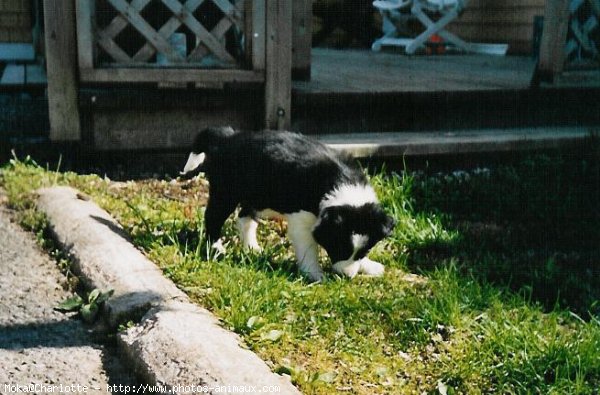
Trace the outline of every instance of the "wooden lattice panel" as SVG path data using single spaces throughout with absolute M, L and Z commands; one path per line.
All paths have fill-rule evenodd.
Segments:
M 168 68 L 179 67 L 234 68 L 242 65 L 244 54 L 243 38 L 244 34 L 244 0 L 95 0 L 89 3 L 92 29 L 94 67 L 155 67 Z
M 567 57 L 567 64 L 572 66 L 583 65 L 597 65 L 600 58 L 599 52 L 600 46 L 600 0 L 571 0 L 569 6 L 569 27 L 567 35 L 567 43 L 565 49 L 565 53 Z

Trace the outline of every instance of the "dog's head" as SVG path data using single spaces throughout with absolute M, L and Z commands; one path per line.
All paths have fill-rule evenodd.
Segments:
M 327 207 L 321 210 L 313 231 L 313 235 L 316 241 L 325 249 L 333 264 L 343 261 L 356 261 L 365 257 L 372 247 L 385 237 L 389 235 L 395 226 L 395 220 L 384 212 L 380 205 L 376 203 L 368 203 L 360 206 L 346 205 L 339 205 Z

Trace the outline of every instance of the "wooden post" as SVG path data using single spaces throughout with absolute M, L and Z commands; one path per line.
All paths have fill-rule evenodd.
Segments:
M 540 47 L 540 56 L 538 68 L 543 77 L 552 79 L 564 70 L 565 56 L 565 49 L 569 20 L 569 0 L 546 0 L 543 32 Z
M 266 32 L 265 28 L 266 20 L 266 0 L 254 0 L 250 2 L 245 2 L 245 6 L 250 10 L 246 13 L 252 16 L 246 19 L 246 31 L 249 32 L 249 40 L 247 40 L 247 46 L 249 43 L 250 55 L 250 62 L 252 70 L 265 73 L 265 60 Z
M 75 23 L 75 7 L 74 0 L 43 0 L 44 11 L 46 59 L 47 69 L 49 111 L 50 125 L 50 140 L 55 141 L 77 141 L 81 139 L 81 131 L 78 104 L 77 49 L 77 44 Z
M 289 129 L 291 121 L 291 79 L 292 57 L 292 2 L 288 0 L 271 0 L 266 2 L 266 54 L 265 87 L 265 125 L 267 129 Z
M 293 0 L 293 19 L 292 26 L 293 30 L 292 37 L 292 78 L 300 80 L 310 80 L 311 74 L 311 58 L 312 36 L 312 0 Z

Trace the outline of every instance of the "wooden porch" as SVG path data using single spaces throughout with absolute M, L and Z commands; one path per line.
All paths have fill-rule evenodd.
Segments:
M 506 130 L 512 128 L 564 127 L 600 124 L 598 94 L 589 94 L 590 84 L 586 81 L 585 99 L 571 89 L 559 90 L 556 83 L 569 74 L 583 75 L 569 68 L 570 59 L 564 54 L 565 42 L 577 41 L 582 48 L 590 43 L 569 32 L 570 0 L 545 0 L 544 25 L 538 60 L 530 56 L 498 56 L 448 53 L 426 56 L 407 56 L 400 52 L 373 52 L 369 50 L 339 50 L 311 48 L 312 1 L 259 0 L 44 0 L 46 57 L 51 141 L 77 141 L 101 149 L 167 149 L 187 146 L 198 129 L 211 124 L 230 124 L 240 129 L 287 128 L 309 134 L 379 133 L 442 132 L 457 130 Z M 207 25 L 205 15 L 219 17 Z M 586 73 L 596 75 L 597 68 Z M 565 95 L 571 99 L 563 104 Z
M 468 92 L 498 90 L 525 90 L 530 88 L 533 79 L 537 61 L 531 57 L 477 55 L 473 54 L 426 56 L 408 56 L 398 53 L 375 52 L 368 50 L 340 50 L 312 48 L 311 81 L 293 81 L 293 91 L 296 94 L 316 95 L 321 94 L 361 94 L 419 92 Z
M 408 56 L 395 52 L 382 53 L 365 50 L 337 50 L 312 48 L 311 81 L 294 81 L 292 87 L 292 128 L 315 136 L 324 142 L 355 157 L 392 157 L 532 150 L 582 145 L 592 136 L 598 134 L 600 122 L 600 97 L 598 90 L 579 90 L 564 86 L 540 85 L 536 75 L 537 60 L 530 56 L 496 56 L 468 54 L 431 56 Z

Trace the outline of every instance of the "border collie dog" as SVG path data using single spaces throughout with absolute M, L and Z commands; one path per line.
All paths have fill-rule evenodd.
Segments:
M 197 135 L 182 175 L 204 172 L 209 182 L 209 199 L 205 214 L 205 227 L 208 239 L 217 250 L 223 250 L 220 238 L 221 228 L 227 218 L 239 206 L 238 224 L 244 248 L 260 251 L 256 235 L 259 218 L 284 217 L 288 223 L 288 236 L 294 248 L 300 271 L 312 281 L 322 281 L 323 271 L 318 262 L 318 245 L 322 246 L 330 257 L 335 272 L 352 278 L 358 273 L 374 276 L 383 275 L 384 266 L 365 257 L 368 251 L 379 241 L 390 234 L 395 224 L 394 219 L 387 215 L 379 204 L 375 192 L 360 169 L 323 144 L 299 134 L 279 131 L 236 132 L 231 128 L 207 128 Z

